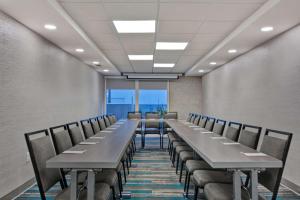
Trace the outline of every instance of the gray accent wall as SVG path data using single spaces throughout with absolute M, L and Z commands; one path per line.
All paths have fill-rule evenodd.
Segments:
M 25 143 L 24 134 L 26 132 L 42 129 L 72 121 L 76 121 L 102 113 L 102 105 L 104 101 L 104 80 L 101 74 L 51 43 L 6 15 L 0 12 L 0 178 L 0 198 L 22 184 L 29 180 L 34 176 L 31 163 L 27 161 L 26 157 L 27 148 Z
M 271 40 L 212 72 L 204 76 L 202 80 L 203 102 L 203 110 L 205 114 L 222 118 L 265 127 L 275 129 L 293 132 L 294 136 L 284 175 L 284 177 L 295 184 L 300 185 L 300 175 L 299 171 L 300 165 L 300 69 L 300 25 Z
M 201 82 L 201 78 L 197 77 L 182 77 L 178 79 L 180 80 L 173 80 L 169 82 L 169 110 L 178 112 L 178 115 L 179 119 L 186 119 L 189 112 L 197 113 L 201 113 L 202 109 L 202 103 Z

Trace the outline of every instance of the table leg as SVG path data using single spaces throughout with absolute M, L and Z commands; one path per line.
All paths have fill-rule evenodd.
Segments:
M 87 188 L 88 192 L 87 190 L 88 193 L 87 200 L 94 200 L 95 198 L 94 199 L 95 193 L 95 172 L 92 170 L 88 170 L 88 184 Z
M 77 189 L 78 175 L 78 171 L 74 169 L 70 171 L 71 175 L 71 196 L 70 194 L 71 200 L 76 199 L 77 199 L 78 190 Z
M 234 196 L 234 200 L 241 200 L 241 186 L 240 171 L 238 170 L 234 170 L 233 173 L 233 186 Z
M 252 200 L 258 200 L 258 188 L 257 190 L 258 182 L 258 170 L 252 169 L 251 172 L 251 194 Z

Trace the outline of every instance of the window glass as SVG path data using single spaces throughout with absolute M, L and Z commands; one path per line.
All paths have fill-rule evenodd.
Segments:
M 107 89 L 106 92 L 106 110 L 107 114 L 115 114 L 118 120 L 119 119 L 123 119 L 127 118 L 127 116 L 128 112 L 132 112 L 135 111 L 135 90 L 133 89 Z
M 143 117 L 144 117 L 146 112 L 158 112 L 161 114 L 167 111 L 167 90 L 154 90 L 144 89 L 140 89 L 139 92 L 139 111 L 142 112 Z

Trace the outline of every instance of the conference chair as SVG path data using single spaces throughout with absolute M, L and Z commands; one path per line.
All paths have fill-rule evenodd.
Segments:
M 163 115 L 163 119 L 169 120 L 167 119 L 172 119 L 174 120 L 178 118 L 178 116 L 177 112 L 168 112 Z M 166 134 L 172 133 L 173 131 L 169 125 L 165 122 L 163 122 L 163 136 L 165 135 Z M 163 146 L 164 139 L 163 141 L 164 137 L 163 137 L 162 138 L 162 148 L 164 145 Z M 168 137 L 169 139 L 169 136 Z
M 226 121 L 225 120 L 217 119 L 213 126 L 212 132 L 217 135 L 222 136 L 224 132 L 226 124 Z
M 189 113 L 187 119 L 186 120 L 187 122 L 191 122 L 192 113 Z
M 36 179 L 40 194 L 42 200 L 46 200 L 46 197 L 45 193 L 57 183 L 59 182 L 62 190 L 55 196 L 55 199 L 60 200 L 70 200 L 70 188 L 65 187 L 63 177 L 59 169 L 51 168 L 46 168 L 46 161 L 55 156 L 56 154 L 54 149 L 49 135 L 47 129 L 43 130 L 35 131 L 36 132 L 25 133 L 25 138 L 29 153 L 32 163 Z M 95 200 L 107 200 L 111 199 L 111 194 L 109 185 L 105 183 L 95 183 Z M 85 188 L 81 186 L 78 200 L 82 200 L 87 198 L 87 192 Z
M 160 118 L 160 116 L 158 112 L 146 112 L 145 115 L 145 121 L 144 138 L 144 145 L 145 143 L 145 138 L 147 134 L 155 134 L 159 135 L 160 143 L 160 148 L 162 147 L 162 143 L 161 141 L 162 137 L 161 132 L 161 124 L 159 120 Z
M 209 117 L 205 116 L 202 116 L 199 121 L 198 126 L 201 126 L 199 127 L 204 128 Z
M 111 124 L 109 120 L 107 115 L 103 115 L 103 118 L 105 122 L 106 126 L 107 127 L 111 126 Z
M 201 116 L 200 114 L 195 114 L 195 118 L 193 122 L 193 124 L 198 125 L 200 120 Z
M 127 118 L 130 119 L 137 120 L 141 120 L 142 118 L 142 113 L 140 112 L 128 112 Z M 142 135 L 141 136 L 141 147 L 143 147 L 144 146 L 143 141 L 143 123 L 140 121 L 136 130 L 135 133 L 136 134 Z M 136 150 L 136 146 L 135 139 L 136 135 L 135 135 L 134 136 L 133 141 L 134 139 L 134 146 Z
M 111 125 L 115 123 L 115 117 L 114 119 L 113 115 L 108 115 L 108 118 Z
M 194 171 L 199 170 L 214 170 L 210 165 L 203 160 L 201 159 L 196 160 L 192 159 L 187 161 L 185 166 L 186 170 L 185 182 L 184 187 L 184 191 L 186 192 L 186 196 L 188 196 L 188 192 L 190 183 L 190 179 L 193 174 Z M 242 126 L 242 124 L 241 123 L 233 122 L 229 122 L 228 126 L 225 133 L 224 133 L 227 138 L 232 140 L 236 142 L 238 139 Z M 214 126 L 213 131 L 215 133 L 221 135 L 222 130 L 223 129 L 224 132 L 225 129 L 226 121 L 222 120 L 217 120 L 217 121 Z M 222 128 L 222 125 L 223 123 L 224 127 Z M 219 122 L 223 122 L 222 123 L 221 125 Z M 217 127 L 216 129 L 216 125 L 218 125 Z
M 97 119 L 101 130 L 105 130 L 107 128 L 104 120 L 102 116 L 98 116 Z
M 234 122 L 230 121 L 232 122 L 229 122 L 225 135 L 225 137 L 233 141 L 237 142 L 242 128 L 242 124 L 240 123 Z
M 89 119 L 85 119 L 87 120 L 82 120 L 80 121 L 84 135 L 86 139 L 87 139 L 92 136 L 94 135 L 94 131 L 93 131 L 91 123 Z
M 97 117 L 93 117 L 95 118 L 91 118 L 89 119 L 92 127 L 92 129 L 94 133 L 95 134 L 96 134 L 101 131 L 99 123 Z
M 79 127 L 79 123 L 77 122 L 72 122 L 67 124 L 66 125 L 67 129 L 69 133 L 72 143 L 73 147 L 74 146 L 78 144 L 83 141 L 84 141 L 84 140 L 83 136 Z
M 267 189 L 272 192 L 271 200 L 276 200 L 277 198 L 279 188 L 286 161 L 288 154 L 292 138 L 292 133 L 269 129 L 266 129 L 264 137 L 262 143 L 260 151 L 261 152 L 278 159 L 282 161 L 283 165 L 281 168 L 267 168 L 266 170 L 262 171 L 258 174 L 258 182 Z M 233 184 L 209 183 L 204 186 L 204 194 L 207 200 L 216 200 L 214 199 L 223 200 L 231 200 L 233 193 Z M 242 187 L 242 200 L 250 200 L 251 198 L 247 187 Z M 265 199 L 261 194 L 258 199 Z
M 195 170 L 193 173 L 192 178 L 191 178 L 194 184 L 195 192 L 195 200 L 197 197 L 198 189 L 200 188 L 204 188 L 205 184 L 214 182 L 223 183 L 232 183 L 232 174 L 233 173 L 222 170 L 216 170 L 207 169 L 203 170 Z M 242 129 L 238 142 L 248 147 L 256 150 L 261 133 L 262 128 L 257 126 L 243 124 Z M 247 175 L 246 186 L 249 179 L 249 176 L 246 172 Z
M 207 118 L 204 128 L 209 131 L 213 131 L 212 130 L 214 126 L 215 122 L 216 119 L 212 117 L 207 117 Z
M 194 123 L 196 116 L 197 115 L 193 113 L 190 120 L 190 123 Z

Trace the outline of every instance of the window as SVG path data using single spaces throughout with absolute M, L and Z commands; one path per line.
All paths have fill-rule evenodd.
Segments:
M 107 114 L 115 114 L 117 118 L 118 119 L 122 119 L 127 118 L 127 113 L 135 111 L 135 90 L 121 89 L 108 89 L 106 92 L 106 108 Z
M 128 111 L 129 112 L 134 112 L 135 110 L 135 86 L 134 81 L 121 80 L 107 79 L 106 82 L 106 113 L 109 114 L 115 114 L 118 120 L 119 119 L 123 119 L 127 118 Z
M 143 90 L 143 89 L 139 91 L 139 109 L 141 113 L 142 111 L 142 116 L 145 116 L 145 113 L 148 112 L 157 112 L 162 113 L 166 111 L 167 111 L 167 90 Z

